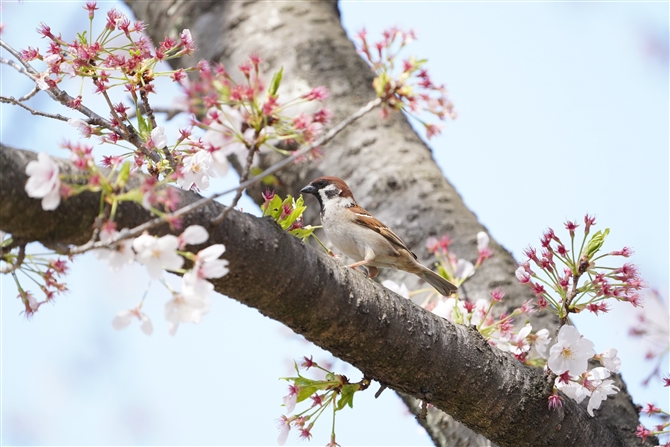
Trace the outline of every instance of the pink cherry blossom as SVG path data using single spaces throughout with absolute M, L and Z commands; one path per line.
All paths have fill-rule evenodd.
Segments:
M 278 445 L 283 446 L 286 442 L 288 435 L 290 431 L 290 424 L 291 420 L 282 414 L 279 420 L 280 433 L 277 440 Z
M 59 168 L 56 162 L 45 152 L 38 153 L 38 159 L 29 162 L 26 168 L 26 173 L 29 177 L 25 186 L 25 190 L 29 197 L 42 199 L 41 203 L 44 210 L 53 210 L 57 208 L 60 203 L 60 188 L 61 184 L 59 176 Z

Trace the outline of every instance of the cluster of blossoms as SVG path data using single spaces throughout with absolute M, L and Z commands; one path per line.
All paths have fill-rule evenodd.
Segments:
M 517 331 L 515 327 L 515 320 L 522 315 L 528 315 L 536 310 L 529 302 L 509 313 L 503 313 L 494 318 L 492 310 L 495 305 L 502 302 L 506 292 L 499 288 L 490 291 L 490 299 L 481 298 L 473 301 L 467 298 L 454 295 L 448 297 L 436 296 L 432 293 L 420 304 L 423 308 L 456 324 L 474 325 L 489 343 L 504 351 L 512 353 L 518 359 L 531 364 L 542 364 L 546 363 L 548 344 L 550 340 L 548 330 L 544 329 L 533 334 L 531 325 L 527 324 Z M 494 254 L 489 246 L 490 238 L 485 232 L 480 232 L 476 235 L 478 256 L 475 262 L 460 258 L 449 248 L 453 241 L 446 235 L 439 239 L 432 237 L 427 240 L 427 249 L 438 258 L 437 268 L 439 273 L 453 283 L 460 287 Z M 425 290 L 414 291 L 411 295 L 405 284 L 399 285 L 388 279 L 381 284 L 406 298 Z
M 586 396 L 590 397 L 587 409 L 591 416 L 606 398 L 619 390 L 608 377 L 613 372 L 618 372 L 621 362 L 617 355 L 617 350 L 611 348 L 596 356 L 592 342 L 582 337 L 576 328 L 568 325 L 569 314 L 578 313 L 586 309 L 596 314 L 609 312 L 608 298 L 628 302 L 637 307 L 641 305 L 639 291 L 644 285 L 635 266 L 629 262 L 617 267 L 604 265 L 603 260 L 609 257 L 628 257 L 634 252 L 628 247 L 603 254 L 599 253 L 610 230 L 597 231 L 589 238 L 591 227 L 595 225 L 595 217 L 587 214 L 584 218 L 584 230 L 582 239 L 576 252 L 575 233 L 579 225 L 571 220 L 564 224 L 571 238 L 566 246 L 551 228 L 546 230 L 540 240 L 542 248 L 540 252 L 529 246 L 524 252 L 528 259 L 521 263 L 516 272 L 517 279 L 531 289 L 535 296 L 534 304 L 539 308 L 547 308 L 556 313 L 561 323 L 556 343 L 550 349 L 546 367 L 557 376 L 555 380 L 555 392 L 549 399 L 549 408 L 556 408 L 562 405 L 557 389 L 580 403 Z M 588 361 L 593 358 L 603 365 L 588 371 Z
M 10 235 L 0 231 L 0 249 L 2 253 L 2 261 L 8 264 L 1 272 L 5 273 L 11 273 L 19 292 L 18 296 L 25 308 L 24 312 L 27 317 L 31 316 L 45 303 L 54 301 L 57 296 L 68 291 L 67 285 L 61 279 L 69 269 L 68 262 L 63 258 L 51 259 L 45 256 L 23 253 L 4 252 L 14 241 Z M 39 301 L 32 292 L 24 289 L 21 285 L 16 273 L 18 270 L 37 284 L 45 297 Z M 17 262 L 17 257 L 22 257 L 21 263 Z M 11 267 L 19 266 L 15 269 Z
M 311 88 L 291 100 L 281 100 L 278 91 L 281 83 L 283 70 L 279 70 L 272 78 L 271 82 L 266 86 L 261 77 L 260 67 L 262 60 L 253 54 L 249 60 L 237 67 L 245 81 L 238 84 L 221 64 L 201 64 L 198 78 L 183 84 L 186 95 L 186 107 L 196 118 L 193 124 L 206 131 L 200 140 L 189 142 L 190 148 L 183 150 L 183 168 L 180 174 L 182 186 L 196 185 L 200 190 L 205 185 L 201 179 L 209 172 L 210 166 L 222 175 L 228 171 L 228 160 L 231 155 L 246 173 L 254 163 L 254 157 L 274 151 L 287 156 L 300 145 L 312 143 L 320 134 L 330 115 L 321 104 L 328 96 L 328 91 L 323 87 Z
M 611 373 L 619 372 L 621 361 L 617 356 L 617 350 L 612 348 L 606 349 L 603 353 L 597 354 L 593 348 L 594 344 L 589 340 L 584 338 L 574 326 L 564 325 L 559 331 L 556 343 L 551 346 L 547 363 L 548 368 L 557 376 L 555 380 L 555 390 L 549 399 L 549 408 L 554 409 L 563 405 L 557 392 L 558 389 L 579 403 L 589 396 L 587 410 L 590 415 L 594 416 L 593 410 L 599 408 L 608 395 L 616 394 L 619 389 L 609 377 Z M 602 366 L 588 370 L 588 363 L 591 358 L 600 362 Z
M 656 406 L 652 403 L 647 403 L 642 411 L 649 417 L 654 416 L 661 416 L 664 422 L 655 426 L 653 430 L 646 429 L 642 423 L 637 428 L 635 435 L 640 438 L 645 442 L 647 437 L 654 436 L 670 436 L 670 413 Z M 663 379 L 664 387 L 670 387 L 670 375 L 666 375 Z M 670 441 L 669 441 L 658 447 L 670 447 Z
M 95 39 L 92 38 L 92 27 L 89 31 L 90 40 L 85 32 L 79 33 L 73 42 L 66 42 L 60 35 L 56 36 L 48 25 L 42 23 L 37 30 L 42 37 L 48 39 L 48 48 L 44 54 L 37 48 L 29 48 L 20 52 L 24 61 L 42 60 L 48 67 L 39 77 L 38 86 L 44 90 L 55 88 L 66 77 L 79 77 L 92 79 L 96 93 L 102 93 L 116 85 L 123 85 L 136 101 L 138 93 L 154 93 L 153 79 L 158 76 L 170 76 L 176 80 L 181 80 L 177 73 L 158 73 L 154 71 L 158 62 L 192 54 L 196 50 L 189 31 L 185 29 L 177 39 L 167 38 L 155 49 L 143 33 L 146 25 L 141 21 L 131 22 L 126 16 L 113 8 L 107 12 L 105 26 Z M 89 2 L 84 6 L 92 25 L 97 7 L 96 2 Z M 80 95 L 72 105 L 74 109 L 82 103 Z
M 65 142 L 74 170 L 66 173 L 47 153 L 41 153 L 26 168 L 28 179 L 25 189 L 29 197 L 40 199 L 44 210 L 55 210 L 64 199 L 86 191 L 101 193 L 101 208 L 94 234 L 98 242 L 106 243 L 119 238 L 114 221 L 119 203 L 133 201 L 166 220 L 174 228 L 181 228 L 181 220 L 169 214 L 178 208 L 179 196 L 175 189 L 163 187 L 172 182 L 185 189 L 207 190 L 212 176 L 227 174 L 229 156 L 235 156 L 240 164 L 247 162 L 245 177 L 249 172 L 253 155 L 273 150 L 286 155 L 300 144 L 313 142 L 330 115 L 320 104 L 329 95 L 324 87 L 309 89 L 295 99 L 281 101 L 278 92 L 282 77 L 281 69 L 265 88 L 259 69 L 260 58 L 253 56 L 238 68 L 246 82 L 236 83 L 221 66 L 202 62 L 191 68 L 162 72 L 156 71 L 159 62 L 192 54 L 195 48 L 190 32 L 184 29 L 178 39 L 167 37 L 155 47 L 142 33 L 145 27 L 142 22 L 132 22 L 113 8 L 107 14 L 104 29 L 93 39 L 93 19 L 98 9 L 94 1 L 85 4 L 91 25 L 89 31 L 80 33 L 73 42 L 67 42 L 43 23 L 37 31 L 50 42 L 46 55 L 31 47 L 20 53 L 24 62 L 41 61 L 48 66 L 35 81 L 40 88 L 51 91 L 69 107 L 85 114 L 87 118 L 72 118 L 67 121 L 86 139 L 97 138 L 100 144 L 110 144 L 128 149 L 123 143 L 134 145 L 121 155 L 103 155 L 100 167 L 94 159 L 94 145 Z M 182 289 L 165 308 L 173 334 L 180 322 L 198 321 L 209 308 L 208 294 L 214 287 L 205 279 L 223 276 L 225 268 L 213 269 L 212 265 L 219 265 L 223 246 L 219 244 L 192 255 L 175 245 L 175 236 L 165 236 L 159 239 L 145 234 L 133 240 L 123 239 L 109 247 L 97 250 L 97 256 L 107 260 L 114 271 L 134 261 L 145 264 L 151 277 L 158 278 L 163 269 L 183 273 Z M 149 101 L 149 93 L 156 93 L 154 80 L 159 76 L 167 76 L 184 87 L 189 101 L 188 109 L 196 115 L 192 124 L 203 129 L 201 137 L 193 136 L 193 127 L 180 130 L 176 141 L 170 141 L 164 128 L 158 125 Z M 94 94 L 103 95 L 109 107 L 107 119 L 84 107 L 82 94 L 74 98 L 61 89 L 65 78 L 77 78 L 93 82 Z M 303 203 L 289 197 L 286 201 L 279 200 L 281 211 L 276 218 L 281 225 L 303 239 L 314 230 L 302 226 Z M 126 327 L 133 318 L 141 319 L 143 331 L 151 333 L 151 323 L 141 311 L 140 306 L 118 315 L 114 322 L 116 328 Z M 49 295 L 66 289 L 53 278 L 52 270 L 45 282 Z M 40 305 L 29 292 L 21 293 L 28 310 Z M 132 173 L 147 173 L 138 187 L 128 183 Z M 188 271 L 182 269 L 183 258 L 194 257 L 195 269 Z M 130 95 L 130 102 L 114 101 L 111 96 L 117 89 L 122 96 Z M 190 83 L 186 77 L 188 71 L 200 72 L 200 78 Z M 190 245 L 206 241 L 200 241 L 184 236 Z M 11 252 L 3 256 L 4 261 L 13 260 Z M 294 116 L 287 116 L 288 108 L 293 108 Z M 192 227 L 183 234 L 192 234 Z
M 491 257 L 493 253 L 489 246 L 490 240 L 489 236 L 484 232 L 480 232 L 476 234 L 478 253 L 478 257 L 474 264 L 470 261 L 460 258 L 454 253 L 449 251 L 449 247 L 453 241 L 447 234 L 439 239 L 432 237 L 427 239 L 426 246 L 430 253 L 436 256 L 438 260 L 437 268 L 439 273 L 452 283 L 459 287 L 469 278 L 474 275 L 477 269 L 481 266 L 483 262 Z
M 330 443 L 326 444 L 330 447 L 337 447 L 334 429 L 336 413 L 346 406 L 353 408 L 353 402 L 354 394 L 358 391 L 362 391 L 368 388 L 371 380 L 365 378 L 358 383 L 350 383 L 346 376 L 333 373 L 319 365 L 310 358 L 304 357 L 301 366 L 307 370 L 314 368 L 320 372 L 323 377 L 321 380 L 309 379 L 301 375 L 297 363 L 295 363 L 297 377 L 287 377 L 282 379 L 290 382 L 288 394 L 282 399 L 287 415 L 282 415 L 278 421 L 280 432 L 278 439 L 278 445 L 284 445 L 292 428 L 298 430 L 300 439 L 311 440 L 311 430 L 318 419 L 328 407 L 332 405 L 332 427 Z M 301 412 L 292 415 L 297 404 L 309 399 L 312 405 Z
M 168 321 L 170 334 L 174 335 L 180 323 L 192 322 L 197 324 L 210 308 L 209 294 L 214 290 L 213 284 L 208 280 L 225 276 L 228 272 L 228 261 L 219 258 L 225 251 L 224 244 L 214 244 L 194 254 L 184 251 L 186 245 L 199 245 L 205 243 L 210 236 L 202 226 L 192 225 L 185 229 L 180 236 L 168 235 L 160 237 L 144 234 L 134 239 L 124 239 L 113 249 L 96 249 L 95 254 L 99 259 L 107 261 L 111 270 L 117 271 L 127 264 L 131 264 L 135 261 L 145 266 L 151 279 L 162 279 L 163 269 L 183 274 L 180 293 L 172 290 L 172 299 L 165 305 L 165 317 Z M 151 334 L 153 329 L 150 319 L 141 311 L 142 302 L 136 308 L 120 312 L 113 320 L 113 327 L 118 330 L 127 327 L 134 318 L 142 322 L 141 329 L 147 334 Z M 119 235 L 113 223 L 108 223 L 101 232 L 101 240 L 108 240 Z M 193 263 L 192 269 L 182 269 L 185 257 Z
M 520 264 L 516 272 L 517 279 L 531 289 L 535 295 L 538 307 L 544 308 L 550 305 L 564 323 L 570 313 L 578 313 L 586 309 L 596 314 L 609 312 L 609 305 L 605 300 L 612 299 L 628 302 L 637 307 L 641 305 L 639 290 L 645 286 L 635 265 L 626 263 L 619 267 L 605 266 L 604 259 L 611 257 L 621 257 L 628 258 L 634 251 L 626 246 L 620 250 L 599 254 L 610 229 L 598 231 L 589 238 L 590 230 L 595 223 L 595 217 L 586 215 L 584 219 L 584 234 L 578 251 L 575 251 L 575 231 L 580 225 L 571 221 L 566 222 L 565 226 L 571 236 L 567 247 L 551 228 L 547 229 L 541 238 L 541 249 L 539 253 L 535 248 L 528 247 L 524 252 L 528 259 Z
M 406 45 L 416 39 L 415 33 L 411 30 L 406 32 L 394 27 L 384 31 L 380 41 L 373 43 L 368 43 L 366 30 L 361 31 L 356 35 L 360 42 L 359 51 L 365 58 L 377 75 L 373 84 L 378 96 L 384 100 L 382 111 L 383 116 L 387 116 L 390 110 L 402 110 L 416 118 L 426 129 L 427 139 L 440 133 L 443 126 L 439 124 L 429 123 L 418 118 L 415 113 L 423 110 L 443 121 L 447 118 L 455 119 L 456 115 L 453 109 L 453 105 L 447 97 L 447 92 L 444 86 L 434 84 L 427 71 L 423 66 L 427 60 L 418 60 L 413 57 L 402 61 L 402 69 L 396 69 L 398 54 Z

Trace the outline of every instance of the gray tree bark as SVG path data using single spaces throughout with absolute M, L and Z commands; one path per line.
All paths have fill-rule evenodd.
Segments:
M 622 392 L 604 402 L 597 418 L 588 417 L 584 407 L 565 397 L 563 409 L 551 412 L 547 407 L 547 383 L 543 373 L 520 362 L 510 355 L 490 346 L 473 326 L 454 325 L 346 267 L 338 261 L 292 237 L 272 221 L 233 211 L 222 224 L 211 229 L 209 243 L 224 243 L 230 270 L 229 274 L 213 282 L 217 292 L 227 295 L 286 325 L 309 340 L 360 369 L 366 376 L 406 395 L 425 400 L 500 446 L 608 446 L 641 445 L 633 433 L 638 423 L 638 412 L 621 382 Z M 21 242 L 38 241 L 48 247 L 57 248 L 69 244 L 81 244 L 90 238 L 99 200 L 98 194 L 86 193 L 70 198 L 52 212 L 43 211 L 39 200 L 27 198 L 25 167 L 37 154 L 0 145 L 0 230 L 8 232 Z M 117 211 L 119 228 L 132 227 L 150 219 L 150 214 L 139 205 L 124 202 Z M 222 206 L 214 202 L 186 216 L 184 225 L 200 224 L 205 226 L 222 211 Z M 434 428 L 447 428 L 455 422 L 432 413 L 428 418 Z M 447 440 L 450 430 L 438 430 L 434 435 L 449 445 L 463 445 L 467 438 Z M 200 198 L 197 194 L 179 190 L 181 208 Z M 74 172 L 68 161 L 58 160 L 63 173 Z M 166 234 L 170 229 L 165 225 L 155 229 L 155 234 Z M 654 445 L 649 438 L 646 445 Z

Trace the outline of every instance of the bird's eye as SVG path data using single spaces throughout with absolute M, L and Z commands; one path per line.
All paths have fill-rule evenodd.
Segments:
M 325 186 L 325 182 L 324 180 L 320 180 L 317 184 L 320 188 L 321 187 Z

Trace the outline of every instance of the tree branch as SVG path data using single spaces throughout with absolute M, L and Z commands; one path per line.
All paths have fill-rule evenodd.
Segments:
M 455 325 L 402 298 L 324 254 L 311 248 L 282 230 L 272 221 L 233 211 L 222 224 L 211 230 L 209 243 L 226 243 L 230 274 L 214 282 L 217 292 L 230 296 L 291 328 L 297 333 L 360 369 L 365 375 L 393 389 L 430 402 L 500 446 L 625 446 L 620 434 L 632 434 L 637 424 L 636 408 L 629 401 L 625 416 L 616 418 L 619 431 L 586 414 L 585 409 L 565 397 L 563 410 L 548 411 L 544 374 L 489 345 L 473 327 Z M 0 196 L 0 229 L 26 241 L 40 241 L 45 245 L 78 243 L 89 238 L 95 221 L 97 194 L 84 194 L 70 198 L 53 212 L 43 212 L 39 200 L 28 198 L 24 190 L 26 180 L 25 167 L 36 154 L 1 146 L 0 151 Z M 152 218 L 146 210 L 134 203 L 124 203 L 117 212 L 119 227 L 131 227 Z M 210 203 L 185 216 L 185 226 L 197 223 L 204 225 L 221 212 L 222 205 Z M 179 190 L 182 207 L 198 200 L 199 195 Z M 75 169 L 66 160 L 58 160 L 65 172 Z M 157 230 L 160 235 L 169 230 L 165 224 Z M 615 404 L 609 398 L 602 407 Z

